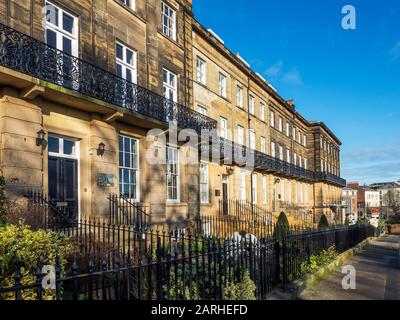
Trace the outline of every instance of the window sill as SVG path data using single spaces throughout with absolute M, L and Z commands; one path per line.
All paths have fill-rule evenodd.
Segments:
M 187 203 L 183 203 L 179 201 L 167 201 L 166 204 L 166 206 L 171 207 L 187 207 Z
M 136 8 L 134 9 L 131 8 L 123 3 L 119 0 L 114 0 L 114 2 L 115 2 L 130 13 L 139 19 L 143 22 L 147 22 L 146 21 L 143 17 L 139 16 L 137 10 L 136 12 Z
M 184 50 L 183 46 L 180 44 L 178 40 L 173 40 L 175 39 L 171 38 L 163 33 L 162 30 L 158 29 L 158 34 L 164 38 L 168 40 L 175 45 L 181 49 Z
M 197 84 L 207 90 L 214 94 L 221 99 L 225 100 L 227 103 L 231 104 L 231 102 L 228 97 L 225 97 L 219 94 L 219 92 L 214 91 L 210 88 L 207 85 L 207 83 L 205 84 L 202 83 L 197 80 L 193 80 L 193 82 Z M 239 106 L 236 107 L 240 108 Z M 241 109 L 243 109 L 242 107 Z
M 212 207 L 213 206 L 212 203 L 201 203 L 200 206 L 203 207 Z

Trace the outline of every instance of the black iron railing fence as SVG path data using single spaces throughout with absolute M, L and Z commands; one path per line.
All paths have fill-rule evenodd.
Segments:
M 148 230 L 137 230 L 137 236 L 133 237 L 129 247 L 112 250 L 108 255 L 96 255 L 95 251 L 85 252 L 86 260 L 84 265 L 75 255 L 63 271 L 58 259 L 46 263 L 54 263 L 55 269 L 54 278 L 56 285 L 54 290 L 50 292 L 56 300 L 171 300 L 220 299 L 229 298 L 227 288 L 231 284 L 243 281 L 246 270 L 255 285 L 255 298 L 265 300 L 270 292 L 279 286 L 285 286 L 302 275 L 302 264 L 308 262 L 311 257 L 332 246 L 340 253 L 354 246 L 375 233 L 375 229 L 368 225 L 356 225 L 349 227 L 339 227 L 324 229 L 291 229 L 284 227 L 275 226 L 275 230 L 281 230 L 260 240 L 237 236 L 233 238 L 207 237 L 195 234 Z M 42 285 L 43 275 L 40 263 L 37 267 L 36 280 L 31 283 L 24 281 L 21 270 L 23 263 L 15 260 L 15 269 L 12 275 L 12 284 L 0 289 L 0 299 L 14 299 L 21 300 L 28 292 L 30 297 L 39 300 L 43 298 L 44 290 Z M 88 230 L 93 230 L 93 223 L 78 223 L 76 232 L 81 238 L 88 235 Z M 107 235 L 119 233 L 127 228 L 120 226 L 110 226 L 114 228 Z M 104 229 L 96 234 L 94 238 L 103 233 Z
M 56 84 L 89 96 L 126 109 L 133 112 L 142 114 L 165 123 L 175 122 L 178 127 L 184 129 L 188 128 L 193 129 L 200 133 L 202 129 L 209 130 L 214 129 L 218 126 L 216 121 L 191 109 L 163 97 L 147 89 L 130 82 L 92 64 L 75 57 L 4 25 L 0 23 L 0 65 L 32 76 L 41 80 Z
M 25 219 L 28 219 L 27 223 L 36 229 L 39 228 L 49 229 L 54 228 L 61 226 L 65 227 L 74 226 L 78 222 L 77 217 L 72 216 L 67 207 L 63 207 L 59 208 L 54 205 L 42 191 L 38 190 L 31 190 L 26 193 L 27 203 L 27 208 L 30 213 L 29 217 L 25 217 Z
M 264 238 L 270 236 L 274 229 L 274 219 L 270 216 L 256 216 L 252 217 L 228 216 L 214 216 L 202 215 L 197 221 L 197 225 L 196 229 L 203 235 L 214 237 L 228 237 L 240 234 L 246 234 L 254 236 L 258 238 Z
M 272 223 L 272 213 L 263 208 L 255 203 L 247 200 L 225 200 L 221 199 L 219 202 L 219 216 L 233 216 L 247 218 L 268 216 Z
M 146 207 L 141 205 L 133 200 L 122 194 L 112 194 L 108 196 L 109 206 L 109 218 L 108 222 L 111 224 L 120 225 L 134 225 L 138 228 L 142 229 L 146 226 L 150 224 L 150 216 Z

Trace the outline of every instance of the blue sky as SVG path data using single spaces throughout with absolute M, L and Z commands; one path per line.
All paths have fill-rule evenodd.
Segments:
M 348 180 L 368 183 L 382 181 L 400 180 L 400 0 L 350 0 L 346 1 L 330 0 L 305 0 L 301 1 L 287 0 L 228 0 L 193 0 L 195 17 L 207 28 L 213 29 L 234 53 L 239 52 L 251 65 L 254 70 L 265 76 L 285 99 L 294 98 L 297 110 L 310 120 L 324 121 L 343 142 L 341 159 L 342 163 L 342 176 Z M 343 15 L 341 11 L 343 6 L 348 4 L 356 7 L 357 30 L 343 30 L 341 23 Z

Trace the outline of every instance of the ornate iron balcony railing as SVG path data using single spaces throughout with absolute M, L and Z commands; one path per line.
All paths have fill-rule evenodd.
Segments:
M 248 148 L 244 146 L 223 138 L 218 138 L 218 139 L 210 142 L 210 144 L 205 143 L 201 144 L 200 149 L 202 153 L 211 157 L 216 154 L 220 155 L 219 159 L 222 159 L 225 164 L 244 164 L 237 160 L 244 161 L 246 157 L 254 160 L 254 167 L 263 171 L 269 171 L 308 180 L 315 180 L 315 176 L 314 172 L 289 163 L 273 157 L 259 151 Z
M 44 81 L 59 85 L 86 95 L 166 123 L 173 121 L 181 129 L 191 128 L 200 133 L 202 129 L 211 130 L 217 127 L 216 121 L 189 108 L 176 103 L 145 88 L 141 87 L 99 67 L 75 57 L 4 25 L 0 23 L 0 65 L 29 75 Z
M 200 145 L 200 152 L 213 159 L 213 156 L 219 155 L 218 160 L 222 161 L 226 164 L 244 164 L 237 161 L 238 160 L 243 161 L 246 157 L 254 160 L 254 168 L 264 171 L 274 172 L 302 179 L 314 181 L 327 181 L 342 187 L 346 186 L 346 180 L 331 174 L 311 171 L 273 157 L 259 151 L 250 149 L 244 146 L 223 138 L 218 137 L 216 140 L 215 137 L 208 142 L 210 143 L 204 142 Z
M 342 187 L 345 187 L 346 185 L 346 180 L 342 178 L 330 173 L 320 172 L 316 172 L 315 175 L 315 179 L 318 181 L 327 181 L 338 185 Z

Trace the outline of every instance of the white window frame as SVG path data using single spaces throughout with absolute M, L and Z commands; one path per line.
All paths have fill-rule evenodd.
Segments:
M 267 204 L 267 197 L 268 199 L 267 191 L 268 187 L 267 189 L 267 176 L 263 175 L 262 178 L 262 186 L 263 200 L 263 204 Z
M 77 139 L 66 137 L 60 135 L 54 134 L 49 134 L 49 137 L 55 138 L 59 140 L 59 152 L 48 152 L 49 156 L 61 157 L 63 158 L 79 160 L 80 156 L 80 141 Z M 65 140 L 70 141 L 75 143 L 75 144 L 72 155 L 65 154 L 64 151 L 64 142 Z
M 256 135 L 254 130 L 252 129 L 250 129 L 249 132 L 249 148 L 255 150 L 256 150 Z
M 120 0 L 121 4 L 122 3 L 129 8 L 134 11 L 136 10 L 136 1 L 134 0 Z
M 280 181 L 280 197 L 281 195 L 280 201 L 284 202 L 285 200 L 285 179 L 281 178 Z
M 206 116 L 207 114 L 207 109 L 204 107 L 200 105 L 198 105 L 197 108 L 197 112 L 201 114 Z
M 286 136 L 289 137 L 290 137 L 290 123 L 288 122 L 286 122 Z
M 282 162 L 284 159 L 284 155 L 283 146 L 281 145 L 278 146 L 279 152 L 279 158 Z
M 265 104 L 261 102 L 260 103 L 260 117 L 261 121 L 264 121 L 265 123 Z
M 247 197 L 246 192 L 246 172 L 242 170 L 239 172 L 240 186 L 240 200 L 245 201 L 246 201 Z
M 177 102 L 178 96 L 178 92 L 177 83 L 178 83 L 177 79 L 177 75 L 168 69 L 164 67 L 163 68 L 163 73 L 162 77 L 163 85 L 163 96 L 168 99 L 170 99 L 174 102 Z M 167 82 L 164 81 L 164 75 L 166 76 L 167 80 Z M 171 85 L 171 76 L 173 76 L 173 80 Z M 170 97 L 171 92 L 172 94 L 172 100 Z
M 290 149 L 286 149 L 286 158 L 288 163 L 292 162 L 291 161 L 291 153 Z
M 236 92 L 236 105 L 241 108 L 243 108 L 243 88 L 241 86 L 237 85 Z
M 209 197 L 209 164 L 207 163 L 201 162 L 200 165 L 200 200 L 201 204 L 208 204 L 210 200 Z M 205 198 L 203 198 L 203 195 L 205 195 Z
M 122 71 L 122 73 L 121 77 L 126 80 L 127 78 L 127 71 L 129 70 L 132 74 L 132 81 L 133 83 L 137 83 L 137 52 L 131 48 L 118 41 L 116 41 L 116 49 L 118 45 L 122 47 L 123 56 L 122 59 L 118 58 L 117 55 L 117 48 L 116 51 L 116 55 L 115 53 L 117 67 L 120 66 Z M 133 58 L 133 64 L 128 63 L 127 60 L 127 54 L 129 50 L 132 54 Z
M 257 175 L 258 174 L 254 173 L 252 175 L 252 197 L 253 195 L 252 202 L 255 204 L 257 204 L 258 198 L 257 189 Z
M 124 174 L 120 175 L 120 170 L 126 170 L 131 171 L 135 176 L 136 183 L 134 192 L 135 192 L 136 197 L 129 197 L 129 200 L 135 202 L 140 202 L 140 154 L 139 155 L 140 149 L 139 145 L 140 141 L 138 139 L 124 135 L 119 135 L 119 139 L 123 138 L 122 139 L 122 144 L 123 148 L 121 150 L 119 143 L 118 149 L 118 166 L 119 172 L 118 170 L 119 176 L 119 191 L 121 194 L 125 194 L 124 186 L 121 190 L 121 184 L 124 185 L 125 181 L 123 180 Z M 131 147 L 134 140 L 135 142 L 135 148 L 136 148 L 135 152 L 129 151 L 131 152 L 125 152 L 125 140 L 128 140 Z M 128 154 L 130 157 L 131 166 L 120 165 L 121 158 L 121 151 L 123 155 L 123 165 L 125 160 L 125 154 Z M 136 156 L 136 168 L 133 164 L 133 160 L 135 154 Z M 128 181 L 127 184 L 132 184 L 132 181 Z
M 220 137 L 225 138 L 223 139 L 228 139 L 228 132 L 227 119 L 223 117 L 220 117 Z
M 296 181 L 297 186 L 296 199 L 296 203 L 299 204 L 301 203 L 302 193 L 301 183 L 297 182 Z
M 45 37 L 47 43 L 47 30 L 50 30 L 56 33 L 57 41 L 57 49 L 64 51 L 62 46 L 63 40 L 63 36 L 72 41 L 71 42 L 71 51 L 73 56 L 78 57 L 79 55 L 79 43 L 78 45 L 79 31 L 78 18 L 72 14 L 56 5 L 50 1 L 45 1 L 45 10 L 47 15 L 47 5 L 52 6 L 58 10 L 58 26 L 50 22 L 45 19 Z M 72 18 L 73 18 L 73 32 L 71 33 L 63 29 L 63 15 L 64 13 Z
M 260 151 L 265 154 L 267 153 L 266 148 L 266 138 L 262 136 L 261 138 L 260 136 Z
M 296 141 L 296 137 L 297 131 L 295 127 L 293 127 L 292 131 L 293 141 Z
M 166 182 L 167 184 L 167 202 L 170 203 L 179 203 L 180 201 L 180 179 L 179 150 L 177 147 L 167 146 L 166 151 L 167 176 Z M 168 185 L 169 177 L 173 175 L 176 177 L 176 197 L 175 199 L 169 196 L 171 194 L 169 188 L 174 188 L 174 186 L 170 186 Z M 168 156 L 170 149 L 175 154 L 174 159 L 170 159 Z M 175 165 L 176 171 L 177 172 L 171 172 L 170 169 L 170 164 Z
M 274 111 L 271 110 L 270 113 L 270 126 L 274 128 L 275 126 L 275 115 Z
M 307 147 L 307 138 L 305 134 L 303 134 L 303 146 L 306 147 Z
M 197 81 L 204 85 L 206 85 L 206 69 L 207 69 L 205 60 L 198 56 L 197 55 L 196 64 L 196 77 Z
M 244 127 L 240 125 L 238 125 L 237 128 L 237 143 L 241 145 L 244 145 L 245 138 L 244 133 Z
M 177 37 L 177 32 L 176 11 L 164 2 L 162 0 L 161 5 L 161 10 L 162 30 L 163 34 L 175 41 L 176 41 Z M 165 20 L 167 20 L 167 24 L 165 24 Z
M 255 115 L 255 100 L 254 96 L 250 94 L 249 97 L 249 112 L 251 115 Z
M 294 153 L 293 164 L 296 165 L 297 165 L 297 153 Z
M 79 139 L 62 136 L 57 134 L 53 134 L 49 133 L 48 137 L 51 137 L 59 139 L 59 153 L 53 152 L 48 152 L 48 156 L 53 156 L 61 158 L 72 159 L 77 160 L 77 206 L 78 218 L 81 219 L 81 193 L 80 188 L 81 182 L 80 167 L 81 159 L 80 155 L 81 151 L 81 145 Z M 64 154 L 64 142 L 65 140 L 74 142 L 75 144 L 74 151 L 72 155 Z
M 275 158 L 276 158 L 276 146 L 275 142 L 271 142 L 271 156 Z
M 283 132 L 283 121 L 282 117 L 279 116 L 278 121 L 278 130 L 281 132 Z
M 224 74 L 220 72 L 219 75 L 219 94 L 224 98 L 228 97 L 227 96 L 227 78 Z

